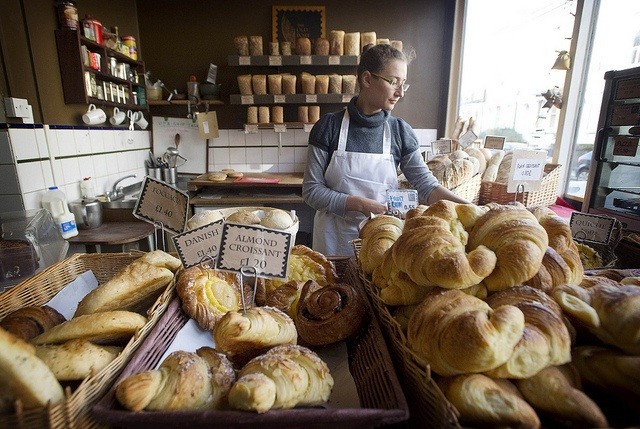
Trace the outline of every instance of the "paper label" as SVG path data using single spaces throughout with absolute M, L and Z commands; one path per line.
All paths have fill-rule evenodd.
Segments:
M 458 142 L 458 143 L 461 147 L 466 148 L 473 144 L 477 138 L 477 136 L 474 132 L 469 130 L 459 137 Z
M 418 194 L 416 190 L 398 189 L 387 189 L 387 203 L 389 214 L 403 218 L 407 211 L 408 211 L 418 206 Z
M 254 104 L 254 99 L 253 95 L 241 95 L 241 104 Z
M 614 139 L 613 156 L 626 156 L 635 157 L 636 155 L 639 142 L 640 138 L 639 137 L 617 136 L 612 139 Z
M 299 57 L 300 61 L 300 64 L 305 65 L 310 65 L 312 61 L 312 60 L 311 56 L 305 55 Z
M 204 139 L 215 138 L 219 138 L 219 131 L 218 126 L 217 115 L 215 111 L 206 112 L 198 113 L 196 116 L 200 137 Z
M 596 243 L 608 244 L 610 241 L 615 219 L 605 216 L 593 215 L 580 212 L 572 212 L 570 220 L 570 228 L 574 239 L 581 241 L 585 240 Z
M 244 127 L 245 134 L 257 134 L 258 132 L 258 125 L 256 124 L 245 124 Z
M 441 139 L 432 142 L 431 145 L 433 155 L 448 154 L 452 152 L 452 140 L 448 139 Z
M 225 223 L 223 229 L 219 255 L 216 266 L 217 269 L 240 272 L 243 267 L 255 267 L 257 276 L 286 279 L 289 254 L 292 241 L 292 234 L 284 231 L 255 227 L 230 223 Z
M 328 61 L 329 65 L 340 65 L 340 56 L 335 55 L 331 55 L 330 57 L 329 55 Z
M 283 133 L 287 131 L 287 129 L 286 124 L 274 124 L 274 131 L 278 133 Z
M 281 66 L 282 64 L 282 57 L 280 56 L 269 56 L 269 65 L 272 66 Z
M 164 228 L 178 235 L 183 232 L 186 224 L 189 204 L 189 198 L 188 194 L 161 181 L 146 176 L 139 198 L 134 210 L 133 215 L 138 218 L 153 224 L 159 224 Z
M 239 56 L 238 61 L 240 66 L 241 65 L 249 65 L 251 64 L 251 60 L 250 56 Z
M 514 193 L 518 191 L 526 192 L 539 190 L 541 186 L 541 181 L 543 174 L 547 156 L 546 152 L 542 151 L 518 150 L 514 150 L 507 187 L 507 193 Z M 519 185 L 523 185 L 524 189 L 518 189 Z
M 279 95 L 274 95 L 274 103 L 285 103 L 286 101 L 286 96 L 281 94 L 277 94 Z
M 484 141 L 484 147 L 490 149 L 497 149 L 501 150 L 504 148 L 504 144 L 506 140 L 506 137 L 498 136 L 494 136 L 486 135 Z
M 306 102 L 309 103 L 317 103 L 317 94 L 307 94 L 305 97 Z
M 220 248 L 220 244 L 223 224 L 221 220 L 172 237 L 179 256 L 185 268 L 197 265 L 209 259 L 212 263 L 217 259 Z

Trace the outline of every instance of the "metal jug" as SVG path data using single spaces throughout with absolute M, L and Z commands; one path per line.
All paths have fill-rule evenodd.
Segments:
M 77 200 L 69 203 L 70 210 L 74 215 L 78 229 L 92 229 L 101 226 L 103 221 L 103 216 L 101 203 L 97 200 L 90 201 L 82 200 Z

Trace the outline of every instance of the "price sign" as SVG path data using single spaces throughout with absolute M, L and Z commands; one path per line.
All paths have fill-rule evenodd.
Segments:
M 387 203 L 389 214 L 402 218 L 403 218 L 407 211 L 408 211 L 418 206 L 418 194 L 416 190 L 398 189 L 391 190 L 387 190 Z
M 487 135 L 484 140 L 484 147 L 490 149 L 497 149 L 501 150 L 504 148 L 504 144 L 506 140 L 506 137 L 499 136 L 495 136 Z
M 640 138 L 639 137 L 617 136 L 614 139 L 613 156 L 626 156 L 635 157 L 637 150 Z
M 255 267 L 258 276 L 285 279 L 287 275 L 288 260 L 292 241 L 292 234 L 284 231 L 255 227 L 230 223 L 225 223 L 223 229 L 220 250 L 216 265 L 217 269 L 240 272 L 243 267 Z
M 259 129 L 257 124 L 245 124 L 244 127 L 245 134 L 257 134 Z
M 239 65 L 249 65 L 251 64 L 251 60 L 250 56 L 239 56 L 238 61 L 239 59 Z
M 469 130 L 459 137 L 458 142 L 458 144 L 464 148 L 466 148 L 473 144 L 477 138 L 477 136 L 474 132 Z
M 351 99 L 354 96 L 351 94 L 342 94 L 342 102 L 345 103 L 349 103 Z
M 283 133 L 287 131 L 287 129 L 286 124 L 274 124 L 274 132 L 279 133 Z
M 308 103 L 317 103 L 317 94 L 307 94 L 305 97 L 305 101 Z
M 307 55 L 304 55 L 299 57 L 301 66 L 302 65 L 310 65 L 312 61 L 312 60 L 311 56 Z
M 515 193 L 520 185 L 524 185 L 524 192 L 540 190 L 541 182 L 547 155 L 545 151 L 514 150 L 507 187 L 507 193 Z
M 140 196 L 133 213 L 135 217 L 153 224 L 161 223 L 164 228 L 178 234 L 183 232 L 186 224 L 188 211 L 189 199 L 188 194 L 168 185 L 161 181 L 146 176 Z
M 640 104 L 625 104 L 623 105 L 617 105 L 613 107 L 610 119 L 610 125 L 615 126 L 633 125 L 640 124 Z
M 452 152 L 452 140 L 448 139 L 441 139 L 432 142 L 431 145 L 433 155 L 448 154 Z
M 280 56 L 269 56 L 269 65 L 272 66 L 281 66 L 282 64 L 282 57 Z
M 173 239 L 177 252 L 185 268 L 197 265 L 206 257 L 209 256 L 216 260 L 220 249 L 220 243 L 223 225 L 223 221 L 221 220 L 175 236 L 174 235 Z
M 596 243 L 609 244 L 615 220 L 613 218 L 605 216 L 594 215 L 578 212 L 573 212 L 570 219 L 570 228 L 574 239 L 590 241 Z
M 340 56 L 335 55 L 331 55 L 330 57 L 329 55 L 328 61 L 329 65 L 340 65 Z
M 274 103 L 285 103 L 286 101 L 286 96 L 281 94 L 277 94 L 279 95 L 274 95 Z
M 241 104 L 254 104 L 254 99 L 253 95 L 241 95 Z

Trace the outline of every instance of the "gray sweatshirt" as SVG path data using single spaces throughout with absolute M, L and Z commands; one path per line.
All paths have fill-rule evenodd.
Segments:
M 391 152 L 395 161 L 396 169 L 399 167 L 413 188 L 417 190 L 420 202 L 425 204 L 431 191 L 438 186 L 437 180 L 429 170 L 420 153 L 417 138 L 410 125 L 401 119 L 391 116 L 389 111 L 383 110 L 371 116 L 366 116 L 359 111 L 355 104 L 357 97 L 353 97 L 347 107 L 350 117 L 350 122 L 346 148 L 347 152 L 382 153 L 383 130 L 385 121 L 389 122 L 391 133 Z M 344 110 L 323 115 L 310 131 L 306 170 L 304 176 L 302 194 L 307 204 L 316 210 L 329 212 L 344 217 L 347 195 L 328 188 L 324 176 L 332 155 L 337 148 L 341 124 L 344 114 Z

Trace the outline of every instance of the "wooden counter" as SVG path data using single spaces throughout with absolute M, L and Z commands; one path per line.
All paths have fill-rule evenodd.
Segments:
M 124 245 L 137 242 L 144 239 L 153 240 L 154 226 L 144 221 L 124 222 L 111 222 L 107 221 L 97 228 L 91 229 L 79 229 L 79 234 L 67 240 L 71 243 L 85 245 L 88 253 L 100 252 L 100 245 Z M 149 243 L 151 248 L 153 248 L 152 243 Z

